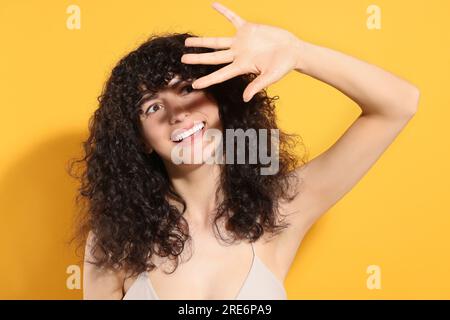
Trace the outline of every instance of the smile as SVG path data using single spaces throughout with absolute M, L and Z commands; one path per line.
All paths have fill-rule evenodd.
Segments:
M 180 134 L 179 134 L 172 138 L 172 141 L 177 142 L 179 142 L 196 133 L 204 128 L 205 124 L 206 123 L 202 122 L 200 123 L 199 123 L 188 130 Z

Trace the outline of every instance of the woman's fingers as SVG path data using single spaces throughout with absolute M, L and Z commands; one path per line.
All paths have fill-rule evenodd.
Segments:
M 215 49 L 227 49 L 231 47 L 233 40 L 231 37 L 189 37 L 185 39 L 185 46 L 200 47 L 210 48 Z
M 218 70 L 208 75 L 202 77 L 196 80 L 192 84 L 193 89 L 202 89 L 215 84 L 220 83 L 245 73 L 242 67 L 235 63 L 235 55 L 230 48 L 234 42 L 234 38 L 226 37 L 190 37 L 185 39 L 185 46 L 202 47 L 216 49 L 229 49 L 214 52 L 202 53 L 197 54 L 191 53 L 184 54 L 181 58 L 181 62 L 191 64 L 221 64 L 233 62 Z M 247 23 L 247 22 L 235 13 L 218 2 L 214 2 L 211 6 L 226 17 L 238 29 Z
M 226 81 L 227 80 L 237 76 L 243 73 L 236 65 L 232 63 L 206 76 L 200 78 L 196 80 L 191 84 L 194 89 L 202 89 L 209 86 Z
M 195 54 L 191 53 L 182 55 L 181 62 L 188 64 L 216 64 L 229 63 L 234 60 L 234 55 L 231 50 L 223 50 L 219 51 L 212 52 Z
M 282 76 L 274 72 L 269 72 L 271 73 L 261 74 L 254 79 L 245 89 L 243 93 L 243 99 L 246 103 L 247 102 L 258 92 L 279 80 Z
M 215 9 L 225 16 L 229 21 L 231 21 L 234 26 L 238 29 L 243 25 L 245 24 L 245 20 L 240 17 L 235 13 L 223 5 L 215 1 L 212 5 L 214 9 Z

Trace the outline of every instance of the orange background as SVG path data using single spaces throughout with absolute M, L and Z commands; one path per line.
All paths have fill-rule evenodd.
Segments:
M 419 111 L 386 152 L 354 189 L 324 215 L 306 236 L 285 282 L 289 299 L 450 299 L 450 234 L 449 175 L 450 151 L 449 136 L 450 101 L 448 77 L 450 73 L 450 19 L 450 2 L 445 0 L 381 1 L 299 1 L 240 1 L 222 0 L 223 4 L 247 20 L 286 28 L 304 40 L 338 50 L 380 66 L 414 83 L 422 90 Z M 0 85 L 2 89 L 0 127 L 0 253 L 0 299 L 82 299 L 82 289 L 69 289 L 66 285 L 68 266 L 79 264 L 72 248 L 65 246 L 72 217 L 76 211 L 74 200 L 77 185 L 65 172 L 68 159 L 78 156 L 87 133 L 87 121 L 97 107 L 96 99 L 108 74 L 117 61 L 152 33 L 189 31 L 204 36 L 234 36 L 234 27 L 210 6 L 211 1 L 135 1 L 23 1 L 0 1 Z M 358 116 L 360 107 L 333 87 L 293 71 L 268 89 L 270 94 L 279 95 L 278 114 L 282 129 L 300 134 L 310 149 L 311 158 L 326 150 Z M 369 16 L 365 9 L 375 3 L 381 10 L 381 30 L 369 30 L 365 24 Z M 378 265 L 381 271 L 381 289 L 369 290 L 366 285 L 369 265 Z M 81 28 L 72 31 L 65 24 L 70 15 L 66 10 L 73 3 L 80 8 Z

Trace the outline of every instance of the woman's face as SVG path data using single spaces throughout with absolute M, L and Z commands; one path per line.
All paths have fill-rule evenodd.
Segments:
M 190 85 L 195 79 L 189 81 L 181 80 L 177 75 L 169 82 L 168 87 L 157 92 L 154 96 L 150 96 L 150 93 L 144 93 L 143 97 L 140 102 L 140 108 L 142 112 L 140 117 L 144 138 L 150 151 L 156 152 L 163 160 L 171 161 L 172 149 L 179 144 L 184 147 L 191 146 L 193 151 L 194 143 L 201 142 L 204 133 L 206 129 L 214 128 L 222 131 L 222 126 L 219 117 L 219 110 L 216 101 L 208 96 L 204 90 L 194 90 Z M 193 131 L 197 128 L 201 127 L 203 122 L 204 128 L 186 138 L 186 135 Z M 145 85 L 141 89 L 146 90 Z M 179 142 L 179 138 L 185 138 Z M 201 146 L 204 148 L 206 142 Z

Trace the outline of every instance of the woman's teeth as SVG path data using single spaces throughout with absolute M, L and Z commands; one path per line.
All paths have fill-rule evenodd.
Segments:
M 175 137 L 173 141 L 178 142 L 179 142 L 190 136 L 195 133 L 199 131 L 203 128 L 205 124 L 202 122 L 198 124 L 193 126 L 192 128 L 176 136 Z

